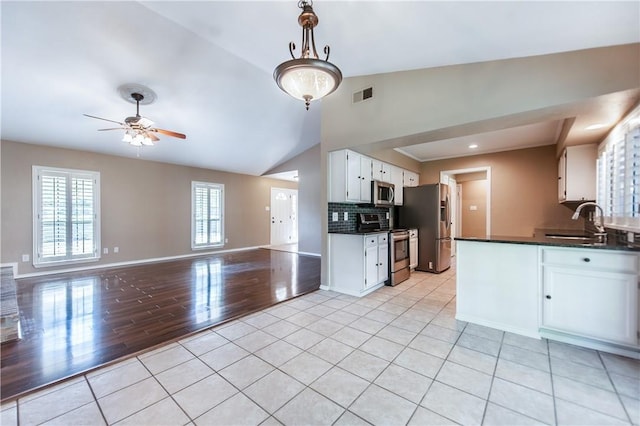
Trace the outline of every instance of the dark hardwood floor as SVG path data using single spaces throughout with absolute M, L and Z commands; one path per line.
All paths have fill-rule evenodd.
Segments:
M 257 249 L 168 262 L 113 268 L 18 280 L 17 288 L 23 338 L 19 341 L 1 345 L 1 400 L 5 401 L 25 392 L 113 361 L 225 321 L 318 289 L 320 284 L 320 258 L 273 250 Z

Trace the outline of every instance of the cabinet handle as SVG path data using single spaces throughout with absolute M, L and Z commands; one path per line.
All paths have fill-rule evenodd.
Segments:
M 590 262 L 590 258 L 584 258 L 582 259 L 584 262 L 588 262 L 586 263 Z
M 551 296 L 549 295 L 544 296 L 547 298 L 545 299 L 551 299 Z

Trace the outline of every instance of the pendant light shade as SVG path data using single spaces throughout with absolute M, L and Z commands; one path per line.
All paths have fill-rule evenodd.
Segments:
M 296 59 L 293 53 L 295 45 L 292 41 L 289 45 L 290 53 L 293 59 L 280 64 L 274 71 L 274 79 L 280 88 L 294 98 L 305 101 L 306 109 L 309 109 L 310 102 L 322 98 L 336 90 L 342 79 L 342 73 L 336 66 L 328 61 L 330 51 L 329 46 L 325 46 L 324 51 L 327 57 L 323 60 L 318 57 L 314 40 L 313 29 L 318 23 L 318 19 L 313 10 L 311 1 L 302 0 L 298 5 L 302 10 L 298 20 L 303 29 L 301 57 Z

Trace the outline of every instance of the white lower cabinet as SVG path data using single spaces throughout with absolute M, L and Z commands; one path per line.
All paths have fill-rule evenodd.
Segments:
M 539 322 L 538 317 L 538 248 L 534 245 L 508 244 L 474 241 L 457 241 L 457 266 L 456 319 L 474 323 L 531 337 L 538 337 Z
M 604 341 L 635 346 L 637 345 L 638 310 L 638 258 L 636 254 L 587 249 L 542 248 L 541 252 L 542 268 L 542 328 Z
M 329 289 L 335 291 L 356 296 L 363 296 L 382 286 L 389 277 L 388 250 L 388 233 L 359 234 L 329 234 L 329 246 L 330 259 L 329 266 L 330 284 Z

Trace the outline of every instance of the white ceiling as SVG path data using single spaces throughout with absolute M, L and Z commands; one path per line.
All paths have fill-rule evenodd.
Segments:
M 458 157 L 534 147 L 555 144 L 562 128 L 563 120 L 557 120 L 516 127 L 490 132 L 482 133 L 470 136 L 460 137 L 409 146 L 395 149 L 402 153 L 421 162 Z
M 186 141 L 163 136 L 155 147 L 141 149 L 140 158 L 259 175 L 320 142 L 320 103 L 314 103 L 307 112 L 302 104 L 281 92 L 273 81 L 272 70 L 289 56 L 288 41 L 300 44 L 297 1 L 287 1 L 261 1 L 53 2 L 1 1 L 2 28 L 2 97 L 1 138 L 7 140 L 72 148 L 130 157 L 136 157 L 136 149 L 120 142 L 120 132 L 96 132 L 106 123 L 81 116 L 86 113 L 120 121 L 135 113 L 135 107 L 121 99 L 116 89 L 127 82 L 147 85 L 158 94 L 157 102 L 141 107 L 141 114 L 154 120 L 159 127 L 187 134 Z M 640 41 L 640 3 L 636 1 L 483 2 L 433 1 L 315 1 L 314 8 L 320 20 L 315 35 L 319 50 L 326 44 L 331 45 L 331 61 L 340 67 L 345 77 L 395 71 L 551 53 Z M 431 158 L 415 148 L 403 148 L 419 158 Z M 455 154 L 439 151 L 432 155 L 450 156 Z M 512 141 L 520 137 L 506 133 Z M 554 127 L 548 122 L 539 129 Z

